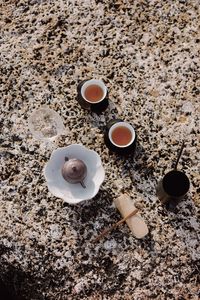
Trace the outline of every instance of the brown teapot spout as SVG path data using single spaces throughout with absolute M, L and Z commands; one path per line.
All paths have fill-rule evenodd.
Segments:
M 81 186 L 84 188 L 86 188 L 86 186 L 83 181 L 80 181 Z

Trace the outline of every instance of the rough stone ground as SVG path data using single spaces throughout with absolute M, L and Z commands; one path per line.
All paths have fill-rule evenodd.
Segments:
M 200 169 L 199 70 L 199 1 L 155 1 L 141 1 L 48 0 L 11 1 L 0 0 L 0 64 L 1 162 L 0 166 L 1 182 L 0 223 L 0 277 L 21 299 L 37 300 L 116 299 L 160 299 L 199 299 L 199 266 L 200 252 L 199 243 Z M 57 139 L 56 146 L 61 147 L 71 143 L 80 143 L 100 153 L 106 173 L 106 179 L 95 199 L 71 207 L 48 192 L 42 171 L 52 151 L 33 138 L 28 129 L 27 120 L 32 111 L 45 103 L 60 114 L 66 127 L 66 133 Z M 92 238 L 120 217 L 112 202 L 122 189 L 129 191 L 133 199 L 143 205 L 142 214 L 149 226 L 150 234 L 143 240 L 136 240 L 126 226 L 121 226 L 97 244 L 92 243 Z M 161 205 L 154 192 L 158 181 L 173 165 L 182 139 L 185 139 L 186 145 L 179 167 L 187 173 L 192 184 L 188 196 L 177 208 L 175 212 L 169 212 Z M 135 157 L 127 159 L 115 156 L 104 145 L 103 134 L 106 121 L 117 116 L 133 124 L 138 133 L 138 143 Z M 82 79 L 93 78 L 103 78 L 108 88 L 110 103 L 108 110 L 100 115 L 84 111 L 76 101 L 76 86 Z

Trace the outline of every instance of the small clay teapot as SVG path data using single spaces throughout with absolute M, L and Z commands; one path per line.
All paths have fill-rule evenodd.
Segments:
M 62 175 L 65 180 L 71 183 L 80 183 L 84 189 L 86 187 L 83 181 L 85 178 L 87 174 L 87 167 L 83 161 L 79 159 L 74 158 L 70 159 L 67 157 L 65 157 L 65 162 L 62 168 Z

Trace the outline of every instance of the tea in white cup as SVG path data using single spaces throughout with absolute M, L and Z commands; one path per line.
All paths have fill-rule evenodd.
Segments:
M 108 135 L 110 142 L 115 146 L 120 148 L 124 148 L 129 146 L 134 142 L 136 134 L 134 129 L 129 123 L 125 122 L 118 122 L 116 123 L 110 127 Z
M 92 79 L 87 81 L 82 85 L 81 90 L 81 95 L 85 101 L 90 102 L 88 103 L 94 104 L 99 103 L 104 100 L 107 94 L 107 88 L 103 82 L 102 80 L 98 80 Z

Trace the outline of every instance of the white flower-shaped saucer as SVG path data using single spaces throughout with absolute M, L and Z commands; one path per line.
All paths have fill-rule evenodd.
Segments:
M 78 144 L 73 144 L 66 147 L 56 149 L 52 153 L 50 159 L 46 165 L 44 169 L 44 175 L 47 182 L 48 188 L 51 193 L 55 196 L 62 199 L 66 202 L 71 204 L 75 204 L 84 200 L 92 199 L 98 192 L 101 184 L 104 180 L 105 176 L 105 172 L 102 164 L 100 156 L 94 151 L 88 149 L 82 145 Z M 83 188 L 80 183 L 73 184 L 68 182 L 64 179 L 62 175 L 61 170 L 65 162 L 65 157 L 72 158 L 76 158 L 82 160 L 86 164 L 87 168 L 87 175 L 84 181 L 86 188 Z

